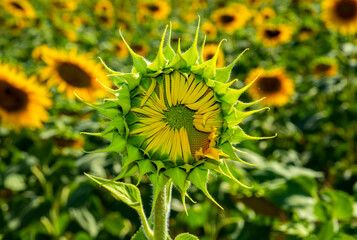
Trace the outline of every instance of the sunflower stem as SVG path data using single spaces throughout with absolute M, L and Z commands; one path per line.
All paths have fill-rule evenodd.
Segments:
M 143 228 L 145 235 L 150 239 L 148 240 L 153 240 L 153 232 L 149 225 L 143 209 L 141 206 L 140 211 L 138 211 L 138 213 L 141 219 Z
M 167 240 L 168 234 L 168 205 L 169 205 L 167 201 L 167 186 L 165 186 L 158 195 L 156 203 L 154 207 L 154 240 Z

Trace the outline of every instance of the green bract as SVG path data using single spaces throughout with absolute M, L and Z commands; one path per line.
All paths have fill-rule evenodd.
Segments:
M 199 28 L 198 26 L 194 40 L 190 48 L 185 52 L 181 54 L 180 41 L 175 52 L 170 44 L 171 30 L 170 26 L 168 41 L 163 48 L 166 32 L 166 27 L 156 57 L 152 63 L 133 51 L 120 33 L 133 59 L 133 68 L 131 73 L 123 73 L 112 70 L 104 64 L 113 82 L 119 88 L 115 90 L 103 86 L 116 97 L 106 100 L 103 104 L 95 105 L 83 101 L 97 110 L 106 117 L 110 119 L 108 126 L 102 133 L 86 133 L 110 139 L 111 143 L 108 147 L 95 152 L 117 152 L 123 155 L 122 170 L 116 180 L 139 173 L 139 183 L 142 176 L 147 174 L 154 186 L 154 206 L 161 190 L 170 180 L 181 193 L 182 201 L 185 207 L 185 196 L 191 182 L 201 190 L 209 198 L 219 206 L 210 195 L 206 186 L 209 172 L 223 175 L 246 187 L 232 175 L 225 160 L 242 161 L 236 154 L 237 149 L 232 146 L 245 140 L 267 139 L 271 137 L 253 137 L 246 134 L 238 125 L 244 118 L 263 109 L 248 111 L 243 110 L 259 102 L 244 103 L 238 100 L 250 85 L 240 89 L 233 89 L 229 87 L 235 80 L 229 82 L 232 69 L 242 54 L 237 57 L 230 65 L 222 68 L 216 68 L 216 64 L 219 48 L 213 58 L 204 62 L 202 56 L 204 41 L 199 54 L 197 47 Z

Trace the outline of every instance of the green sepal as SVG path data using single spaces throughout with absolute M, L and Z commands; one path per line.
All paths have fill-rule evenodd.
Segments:
M 226 94 L 227 91 L 231 85 L 237 81 L 237 79 L 233 80 L 227 83 L 223 83 L 218 81 L 214 81 L 214 87 L 213 85 L 214 92 L 218 95 L 222 95 Z
M 163 50 L 163 53 L 166 59 L 170 60 L 168 61 L 170 62 L 174 59 L 175 55 L 175 51 L 172 49 L 171 44 L 171 36 L 172 24 L 170 21 L 169 30 L 169 34 L 167 42 Z
M 229 115 L 224 117 L 224 118 L 227 122 L 229 128 L 232 128 L 243 121 L 245 118 L 253 114 L 261 111 L 267 109 L 269 109 L 269 107 L 265 107 L 263 108 L 262 108 L 255 110 L 244 112 L 239 111 L 234 108 L 234 111 L 230 114 Z
M 124 116 L 125 115 L 129 112 L 129 111 L 131 107 L 130 94 L 130 93 L 129 89 L 127 85 L 122 85 L 116 92 L 117 99 L 110 101 L 117 103 L 122 108 Z
M 123 157 L 123 162 L 122 166 L 123 168 L 130 164 L 131 163 L 135 161 L 143 159 L 143 157 L 139 149 L 136 147 L 130 144 L 127 144 L 126 147 L 126 153 Z
M 242 186 L 249 189 L 253 188 L 253 186 L 250 186 L 250 187 L 242 183 L 234 177 L 230 170 L 229 169 L 229 168 L 226 162 L 224 161 L 223 160 L 223 164 L 220 165 L 220 167 L 222 171 L 223 173 L 224 171 L 224 174 L 237 183 Z
M 216 69 L 216 74 L 214 80 L 218 81 L 219 82 L 226 83 L 230 78 L 230 77 L 232 70 L 236 63 L 245 52 L 250 49 L 246 48 L 232 63 L 225 67 Z
M 233 133 L 230 140 L 231 143 L 239 143 L 246 140 L 258 140 L 269 139 L 273 138 L 277 136 L 277 134 L 273 135 L 275 136 L 261 137 L 256 137 L 248 135 L 238 126 L 234 126 L 233 129 Z
M 166 26 L 166 27 L 163 34 L 160 44 L 158 52 L 156 57 L 154 60 L 148 67 L 151 71 L 155 72 L 159 70 L 164 68 L 168 62 L 168 61 L 165 57 L 163 53 L 163 45 L 167 29 L 168 26 Z
M 221 97 L 220 96 L 220 100 L 226 102 L 232 106 L 236 103 L 239 97 L 245 92 L 247 88 L 245 86 L 244 88 L 238 89 L 236 89 L 228 88 L 225 94 Z
M 205 169 L 216 172 L 216 173 L 227 177 L 230 178 L 230 176 L 226 175 L 222 170 L 220 166 L 221 165 L 223 160 L 221 160 L 218 162 L 214 160 L 215 161 L 206 160 L 202 166 L 200 167 L 203 169 Z
M 109 122 L 109 126 L 113 126 L 114 127 L 118 130 L 119 134 L 123 136 L 127 134 L 128 130 L 126 125 L 125 120 L 122 116 L 118 116 L 118 117 L 114 119 Z
M 125 177 L 130 177 L 137 173 L 138 169 L 138 166 L 136 162 L 134 162 L 130 164 L 125 166 L 126 167 L 123 167 L 119 175 L 112 180 L 117 180 L 121 179 Z
M 185 202 L 185 198 L 186 192 L 189 186 L 189 182 L 187 180 L 186 182 L 187 173 L 183 170 L 177 167 L 175 167 L 173 168 L 168 169 L 163 173 L 166 175 L 171 179 L 174 185 L 179 191 L 181 194 L 182 201 L 186 214 L 188 214 Z
M 133 61 L 133 65 L 134 67 L 133 72 L 135 72 L 134 70 L 141 73 L 146 73 L 150 62 L 144 58 L 144 57 L 137 54 L 133 51 L 127 43 L 122 34 L 120 30 L 119 32 L 121 37 L 129 52 L 132 57 Z
M 157 173 L 158 174 L 159 174 L 161 169 L 166 169 L 166 167 L 164 163 L 160 160 L 150 160 L 156 165 Z
M 111 139 L 112 141 L 113 133 L 114 129 L 115 131 L 115 127 L 110 125 L 102 132 L 98 133 L 81 132 L 81 134 L 89 135 L 92 136 L 101 137 L 106 139 L 110 141 Z
M 199 59 L 198 60 L 199 64 L 203 64 L 204 62 L 203 56 L 205 43 L 206 41 L 206 35 L 204 35 L 204 40 L 203 40 L 199 55 Z
M 219 207 L 223 210 L 224 210 L 212 197 L 209 193 L 207 189 L 207 184 L 209 171 L 207 170 L 196 167 L 190 172 L 187 178 L 190 181 L 197 187 L 213 202 Z
M 239 161 L 239 158 L 234 151 L 234 150 L 231 144 L 229 143 L 231 142 L 225 142 L 225 143 L 219 146 L 219 147 L 223 152 L 224 153 L 229 156 L 229 159 L 232 160 Z
M 153 164 L 152 164 L 150 160 L 140 160 L 142 161 L 137 161 L 137 162 L 139 169 L 139 175 L 137 185 L 140 183 L 142 177 L 146 174 L 151 172 L 155 172 L 156 170 L 156 169 Z
M 124 138 L 117 133 L 117 131 L 113 131 L 113 134 L 111 144 L 107 147 L 106 148 L 94 151 L 86 152 L 89 153 L 96 153 L 113 152 L 122 153 L 125 149 L 127 142 Z
M 179 69 L 184 68 L 188 65 L 187 64 L 183 57 L 181 53 L 180 43 L 180 39 L 179 38 L 178 44 L 178 48 L 174 58 L 173 59 L 168 65 L 167 68 Z
M 257 100 L 253 102 L 246 103 L 239 101 L 237 101 L 234 107 L 239 111 L 243 111 L 245 109 L 258 103 L 264 99 L 266 98 L 262 98 L 262 99 Z
M 165 186 L 169 179 L 165 174 L 161 173 L 155 174 L 157 173 L 150 173 L 152 174 L 148 174 L 148 176 L 153 186 L 153 198 L 151 214 L 149 215 L 152 215 L 155 208 L 155 206 L 157 199 L 158 196 L 161 191 Z
M 182 54 L 183 59 L 184 59 L 187 64 L 187 66 L 191 66 L 195 65 L 197 61 L 199 56 L 197 48 L 198 37 L 200 22 L 200 17 L 198 17 L 198 24 L 194 40 L 192 44 L 188 50 Z
M 75 91 L 75 93 L 76 97 L 81 101 L 91 107 L 95 109 L 99 112 L 104 116 L 112 120 L 113 119 L 120 115 L 121 115 L 121 113 L 119 109 L 117 104 L 111 101 L 104 102 L 103 104 L 93 104 L 86 101 L 79 97 Z
M 140 148 L 145 140 L 146 138 L 146 136 L 136 135 L 129 135 L 128 140 L 127 139 L 128 143 L 129 143 L 138 148 Z
M 117 73 L 113 74 L 110 74 L 108 75 L 115 85 L 119 87 L 123 84 L 127 84 L 129 88 L 130 92 L 131 91 L 137 87 L 140 83 L 141 78 L 139 73 Z
M 139 121 L 139 119 L 136 114 L 130 111 L 125 117 L 126 121 L 127 124 L 130 125 L 131 125 Z
M 101 57 L 98 57 L 105 69 L 112 74 L 119 74 L 120 72 L 115 71 L 108 67 L 105 63 Z
M 199 240 L 199 238 L 195 236 L 188 233 L 184 233 L 182 234 L 181 234 L 177 236 L 176 237 L 174 240 Z
M 122 201 L 130 207 L 138 211 L 140 211 L 142 207 L 142 203 L 139 189 L 135 186 L 132 184 L 118 182 L 93 176 L 86 173 L 84 174 L 87 176 L 92 180 L 102 186 L 108 190 L 116 197 L 120 200 Z
M 223 39 L 219 44 L 216 51 L 215 55 L 209 60 L 203 63 L 198 65 L 194 65 L 191 67 L 191 71 L 196 74 L 198 74 L 207 79 L 214 78 L 216 74 L 216 66 L 220 47 L 223 41 L 225 41 L 225 39 Z
M 132 236 L 130 240 L 148 240 L 147 236 L 146 236 L 142 226 L 141 226 L 137 232 Z

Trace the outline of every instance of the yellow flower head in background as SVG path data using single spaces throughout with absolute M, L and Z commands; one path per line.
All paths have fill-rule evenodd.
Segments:
M 278 25 L 268 24 L 257 28 L 256 33 L 257 40 L 263 44 L 264 46 L 271 47 L 275 47 L 282 44 L 286 43 L 290 41 L 293 33 L 293 28 L 287 25 L 280 24 Z
M 231 33 L 239 29 L 243 28 L 250 17 L 250 13 L 248 9 L 245 5 L 236 3 L 224 8 L 218 9 L 213 12 L 211 17 L 217 28 L 218 29 L 224 31 L 228 33 Z
M 218 44 L 210 43 L 212 44 L 207 44 L 203 50 L 203 57 L 204 61 L 207 61 L 214 57 L 215 53 L 216 53 L 219 46 Z M 219 67 L 223 67 L 225 64 L 225 60 L 223 51 L 220 48 L 219 51 L 217 59 L 217 63 L 216 66 Z
M 317 78 L 326 77 L 331 77 L 336 75 L 338 71 L 338 65 L 336 60 L 326 57 L 320 57 L 313 61 L 312 66 L 312 71 L 313 75 Z
M 114 51 L 117 57 L 123 59 L 128 57 L 129 55 L 129 51 L 128 51 L 124 42 L 120 40 L 114 40 L 113 43 Z
M 284 69 L 280 68 L 277 68 L 269 70 L 265 70 L 262 68 L 256 68 L 251 71 L 245 81 L 246 85 L 250 83 L 260 74 L 260 76 L 252 87 L 248 89 L 248 93 L 251 95 L 254 100 L 257 100 L 266 97 L 262 100 L 262 104 L 272 105 L 279 106 L 283 105 L 289 102 L 291 96 L 294 92 L 294 83 L 292 79 L 288 76 Z
M 46 109 L 52 105 L 49 92 L 46 88 L 38 84 L 34 77 L 28 78 L 26 76 L 23 72 L 8 65 L 0 63 L 0 119 L 1 123 L 16 130 L 26 127 L 31 128 L 40 128 L 43 126 L 43 122 L 47 122 L 49 119 L 49 115 Z
M 171 8 L 168 2 L 160 0 L 156 1 L 150 1 L 145 0 L 147 1 L 139 1 L 138 6 L 138 15 L 139 21 L 143 21 L 146 19 L 164 20 L 167 19 L 167 18 L 171 11 Z
M 253 82 L 241 89 L 233 89 L 229 87 L 237 80 L 229 81 L 231 72 L 240 55 L 229 66 L 218 68 L 217 64 L 221 43 L 217 46 L 213 57 L 206 61 L 203 56 L 205 51 L 205 44 L 203 43 L 200 54 L 198 50 L 198 26 L 192 46 L 182 54 L 179 40 L 177 51 L 173 50 L 170 43 L 171 39 L 171 26 L 167 44 L 163 47 L 166 34 L 166 26 L 156 58 L 151 62 L 134 52 L 122 37 L 133 59 L 133 68 L 131 73 L 123 73 L 114 71 L 106 66 L 117 89 L 111 89 L 103 85 L 114 97 L 106 100 L 103 104 L 96 105 L 85 102 L 110 119 L 108 128 L 101 133 L 86 133 L 91 135 L 100 136 L 112 141 L 107 148 L 94 152 L 106 152 L 113 151 L 123 155 L 122 171 L 116 179 L 133 175 L 139 170 L 139 180 L 146 173 L 155 186 L 154 201 L 164 185 L 170 179 L 180 192 L 184 204 L 190 182 L 197 186 L 207 196 L 215 202 L 207 190 L 206 185 L 209 172 L 225 175 L 240 184 L 245 186 L 232 175 L 227 164 L 226 159 L 245 162 L 238 157 L 232 144 L 251 139 L 265 139 L 248 136 L 238 125 L 244 118 L 265 108 L 248 111 L 243 110 L 258 102 L 246 103 L 237 100 Z
M 215 26 L 215 25 L 210 22 L 207 22 L 203 23 L 201 27 L 201 31 L 206 35 L 208 39 L 215 39 L 217 35 L 217 30 Z
M 355 34 L 357 31 L 357 0 L 324 0 L 322 3 L 322 18 L 326 24 L 327 27 L 338 31 L 343 34 Z
M 66 94 L 68 98 L 74 98 L 74 91 L 90 101 L 94 101 L 98 98 L 107 96 L 107 93 L 100 86 L 97 79 L 101 79 L 102 82 L 107 82 L 107 77 L 101 65 L 89 59 L 93 58 L 92 54 L 77 54 L 76 48 L 72 48 L 70 52 L 56 50 L 52 49 L 51 54 L 47 54 L 43 57 L 43 61 L 48 65 L 41 70 L 41 77 L 44 79 L 48 79 L 48 84 L 51 86 L 57 86 L 57 90 Z
M 254 20 L 253 20 L 255 25 L 258 26 L 272 19 L 276 16 L 276 12 L 272 8 L 268 7 L 266 7 L 262 9 L 254 16 Z
M 3 5 L 4 9 L 8 11 L 9 13 L 18 18 L 27 18 L 31 19 L 36 17 L 36 13 L 34 9 L 30 3 L 26 0 L 2 0 L 1 3 Z

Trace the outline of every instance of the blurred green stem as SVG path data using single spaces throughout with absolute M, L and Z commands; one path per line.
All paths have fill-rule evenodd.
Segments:
M 153 233 L 149 225 L 143 209 L 141 206 L 140 211 L 138 211 L 138 213 L 141 219 L 144 231 L 147 237 L 151 240 L 153 240 Z
M 168 219 L 168 204 L 169 206 L 167 199 L 168 199 L 167 192 L 167 186 L 168 188 L 167 184 L 161 191 L 158 196 L 156 203 L 154 207 L 154 240 L 167 240 L 168 234 L 168 225 L 167 227 L 168 222 L 167 217 Z

